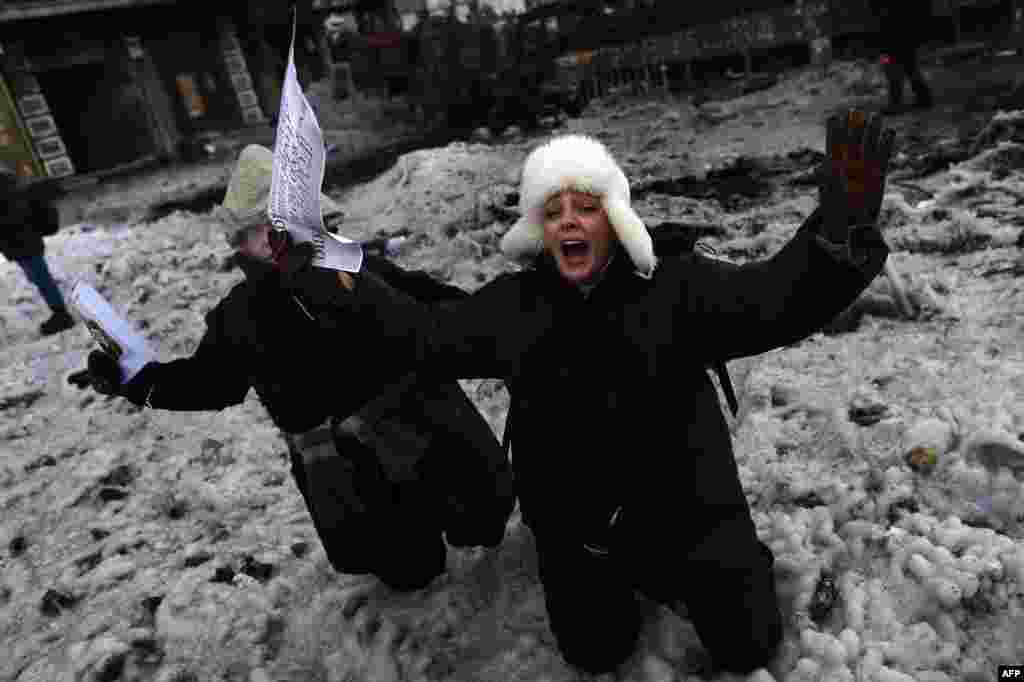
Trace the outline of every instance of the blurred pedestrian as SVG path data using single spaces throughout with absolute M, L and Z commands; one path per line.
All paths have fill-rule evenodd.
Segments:
M 53 335 L 73 327 L 76 322 L 67 309 L 62 293 L 47 264 L 43 237 L 55 234 L 59 227 L 59 213 L 52 200 L 30 190 L 22 180 L 9 168 L 0 163 L 0 200 L 2 204 L 0 219 L 0 252 L 6 259 L 15 261 L 30 282 L 36 287 L 52 314 L 38 329 L 43 336 Z
M 888 106 L 884 113 L 893 114 L 902 113 L 906 110 L 904 100 L 904 81 L 909 80 L 915 99 L 914 108 L 930 108 L 934 102 L 931 90 L 921 70 L 917 52 L 925 40 L 932 13 L 930 0 L 870 0 L 872 9 L 878 20 L 883 51 L 882 62 L 888 85 Z

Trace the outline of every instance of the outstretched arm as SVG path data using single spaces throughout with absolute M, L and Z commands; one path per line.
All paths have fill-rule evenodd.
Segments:
M 795 342 L 814 333 L 848 306 L 882 269 L 889 251 L 876 225 L 893 141 L 892 132 L 883 130 L 880 117 L 870 119 L 854 110 L 843 117 L 833 117 L 828 121 L 827 155 L 823 168 L 820 206 L 773 259 L 742 266 L 732 266 L 695 254 L 692 267 L 683 269 L 684 307 L 699 320 L 698 344 L 708 359 L 727 359 L 760 353 Z
M 444 306 L 428 306 L 397 293 L 378 279 L 364 274 L 359 279 L 354 293 L 355 307 L 361 323 L 368 329 L 377 329 L 387 343 L 394 344 L 387 355 L 406 369 L 415 369 L 421 376 L 440 380 L 444 379 L 506 377 L 515 372 L 523 334 L 522 326 L 528 314 L 522 311 L 519 286 L 514 275 L 502 276 L 461 299 L 446 301 Z
M 876 228 L 865 228 L 852 239 L 853 247 L 833 245 L 820 235 L 820 214 L 814 213 L 800 228 L 791 240 L 773 257 L 768 260 L 737 266 L 696 253 L 685 270 L 683 306 L 688 314 L 679 318 L 687 327 L 684 337 L 695 339 L 706 360 L 727 360 L 761 353 L 794 343 L 815 333 L 853 302 L 880 271 L 889 251 Z
M 376 274 L 392 286 L 416 299 L 422 303 L 431 304 L 462 299 L 467 297 L 468 293 L 459 287 L 445 283 L 422 271 L 401 268 L 385 258 L 367 253 L 364 257 L 364 268 Z
M 220 410 L 243 402 L 250 387 L 248 379 L 237 367 L 235 358 L 229 359 L 212 344 L 205 346 L 201 343 L 195 354 L 187 358 L 182 358 L 163 363 L 151 363 L 142 369 L 136 377 L 122 387 L 122 396 L 138 405 L 144 405 L 151 408 L 178 411 Z
M 355 333 L 372 338 L 376 356 L 388 359 L 380 377 L 383 382 L 396 381 L 411 370 L 432 380 L 503 377 L 514 371 L 522 344 L 524 319 L 533 317 L 522 305 L 520 287 L 515 275 L 503 275 L 473 293 L 437 301 L 438 305 L 427 305 L 378 275 L 375 267 L 365 268 L 354 277 L 355 283 L 352 291 L 340 286 L 333 271 L 312 266 L 307 249 L 300 244 L 290 248 L 292 262 L 304 261 L 284 277 L 285 286 L 307 306 L 324 331 L 338 334 L 340 338 Z
M 178 359 L 168 362 L 150 362 L 131 381 L 123 383 L 123 376 L 116 360 L 101 351 L 94 351 L 89 355 L 87 376 L 75 383 L 91 385 L 98 393 L 120 396 L 139 406 L 179 411 L 219 410 L 243 401 L 250 386 L 238 353 L 231 351 L 219 337 L 215 311 L 207 317 L 208 329 L 195 353 L 191 357 Z

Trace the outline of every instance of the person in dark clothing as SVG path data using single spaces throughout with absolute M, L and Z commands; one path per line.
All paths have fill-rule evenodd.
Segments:
M 351 327 L 344 338 L 323 333 L 320 322 L 299 297 L 282 287 L 282 272 L 267 241 L 266 200 L 273 154 L 260 146 L 244 150 L 223 204 L 242 220 L 229 224 L 236 261 L 246 275 L 206 317 L 206 332 L 192 357 L 148 364 L 126 384 L 115 361 L 97 350 L 90 355 L 86 381 L 103 393 L 118 395 L 139 406 L 179 411 L 218 410 L 241 403 L 252 387 L 285 437 L 292 457 L 292 472 L 334 569 L 347 573 L 371 573 L 394 590 L 420 589 L 446 570 L 446 540 L 455 547 L 496 547 L 501 543 L 514 503 L 510 463 L 492 430 L 457 383 L 420 381 L 389 371 L 390 360 L 372 327 Z M 410 305 L 433 305 L 467 296 L 462 290 L 436 281 L 426 273 L 406 271 L 378 257 L 365 253 L 360 280 L 371 279 Z M 348 368 L 343 379 L 324 372 L 325 363 L 341 362 Z M 332 273 L 332 286 L 342 279 L 351 283 L 348 273 Z M 324 211 L 337 210 L 328 197 L 321 197 Z
M 880 37 L 885 54 L 882 59 L 888 85 L 888 106 L 885 113 L 901 113 L 904 109 L 904 79 L 909 80 L 915 99 L 914 105 L 919 108 L 931 107 L 934 101 L 931 90 L 921 70 L 918 60 L 918 51 L 924 40 L 923 28 L 927 26 L 931 11 L 930 0 L 871 0 L 872 9 L 879 21 Z
M 434 377 L 501 377 L 509 386 L 512 456 L 521 511 L 534 536 L 550 624 L 565 660 L 592 675 L 619 670 L 635 649 L 647 606 L 637 595 L 669 605 L 682 600 L 711 659 L 721 670 L 746 674 L 771 663 L 784 631 L 773 581 L 773 552 L 758 538 L 739 477 L 727 426 L 705 366 L 794 344 L 817 331 L 852 302 L 882 269 L 889 251 L 876 225 L 893 137 L 878 120 L 855 112 L 829 121 L 829 151 L 820 205 L 774 258 L 738 266 L 694 250 L 669 256 L 657 230 L 649 231 L 630 206 L 628 181 L 610 154 L 598 140 L 574 135 L 559 137 L 532 152 L 524 164 L 520 190 L 521 218 L 501 240 L 505 254 L 526 261 L 526 269 L 502 275 L 446 310 L 425 311 L 408 306 L 370 280 L 360 280 L 353 291 L 323 285 L 325 274 L 316 268 L 300 267 L 291 282 L 326 320 L 334 312 L 351 326 L 353 309 L 366 321 L 384 320 L 393 358 L 409 358 L 409 367 Z M 594 603 L 600 603 L 602 618 L 594 620 Z
M 40 325 L 40 333 L 44 336 L 52 335 L 74 327 L 75 321 L 68 311 L 62 294 L 46 262 L 43 235 L 54 234 L 58 230 L 59 214 L 52 202 L 41 196 L 29 193 L 12 171 L 0 164 L 0 199 L 2 203 L 2 214 L 0 218 L 0 252 L 6 259 L 15 261 L 27 278 L 37 289 L 53 315 Z

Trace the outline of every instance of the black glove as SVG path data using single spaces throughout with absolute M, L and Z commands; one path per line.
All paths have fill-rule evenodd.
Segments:
M 894 145 L 894 132 L 883 127 L 882 117 L 878 115 L 869 116 L 862 111 L 850 110 L 844 114 L 830 117 L 827 123 L 826 156 L 822 165 L 820 201 L 824 223 L 823 236 L 836 244 L 847 244 L 851 227 L 873 225 L 877 222 L 883 198 L 886 176 Z
M 123 375 L 120 367 L 115 359 L 103 351 L 94 350 L 89 354 L 87 363 L 88 383 L 97 392 L 106 395 L 118 395 L 123 381 Z
M 83 390 L 91 386 L 91 377 L 87 368 L 71 373 L 67 378 L 68 383 L 81 390 Z
M 108 354 L 96 349 L 89 354 L 86 369 L 75 372 L 68 376 L 68 382 L 81 390 L 91 386 L 96 392 L 104 395 L 121 397 L 138 406 L 144 405 L 151 391 L 153 380 L 153 372 L 159 363 L 149 363 L 129 382 L 123 382 L 123 373 L 117 361 Z

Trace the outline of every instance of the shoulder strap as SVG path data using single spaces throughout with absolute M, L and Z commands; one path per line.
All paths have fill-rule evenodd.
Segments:
M 505 381 L 505 388 L 509 395 L 509 405 L 502 437 L 502 448 L 507 459 L 510 453 L 512 416 L 514 411 L 515 399 L 512 389 L 508 381 Z
M 509 408 L 506 417 L 502 440 L 502 448 L 507 459 L 510 451 L 512 417 L 514 410 L 514 400 L 510 399 Z
M 727 402 L 734 417 L 738 417 L 739 408 L 737 399 L 734 390 L 725 362 L 719 361 L 712 364 L 712 367 L 716 373 L 722 386 Z

